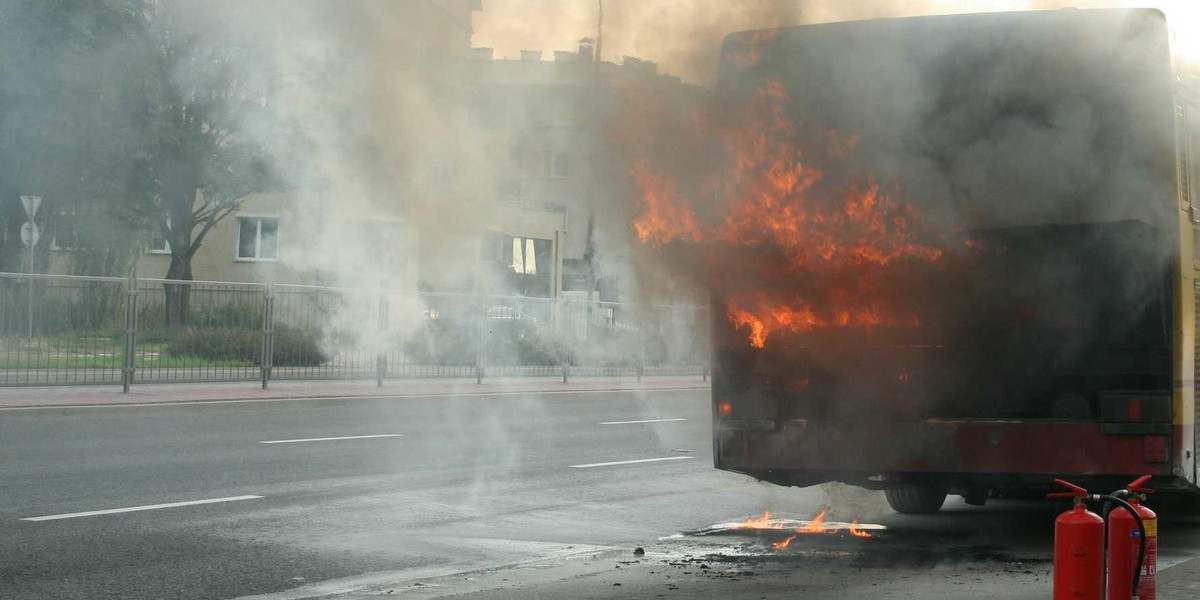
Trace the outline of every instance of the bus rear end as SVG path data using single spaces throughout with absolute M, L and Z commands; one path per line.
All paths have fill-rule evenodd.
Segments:
M 725 120 L 744 130 L 715 150 L 723 181 L 721 249 L 710 253 L 715 464 L 785 486 L 837 481 L 886 490 L 893 507 L 904 512 L 933 512 L 950 492 L 980 503 L 989 496 L 1029 494 L 1058 476 L 1108 488 L 1148 472 L 1161 489 L 1193 489 L 1193 448 L 1191 223 L 1177 200 L 1172 70 L 1164 21 L 1154 10 L 1015 13 L 902 19 L 798 27 L 730 35 L 724 46 L 717 100 Z

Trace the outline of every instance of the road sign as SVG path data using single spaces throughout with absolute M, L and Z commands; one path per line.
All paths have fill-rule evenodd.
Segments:
M 20 234 L 23 244 L 27 247 L 31 248 L 37 244 L 40 238 L 40 231 L 37 225 L 32 222 L 27 222 L 22 225 Z
M 34 221 L 37 211 L 43 199 L 39 196 L 35 196 L 21 195 L 21 201 L 29 221 Z

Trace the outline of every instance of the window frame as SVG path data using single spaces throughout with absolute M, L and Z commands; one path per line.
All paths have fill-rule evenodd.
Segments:
M 1200 224 L 1200 191 L 1197 187 L 1200 176 L 1200 121 L 1200 102 L 1184 97 L 1181 102 L 1182 108 L 1182 130 L 1183 137 L 1182 144 L 1184 174 L 1182 173 L 1186 187 L 1187 201 L 1191 211 L 1192 221 Z
M 281 242 L 280 225 L 280 216 L 276 214 L 247 214 L 237 213 L 235 217 L 235 231 L 234 258 L 235 262 L 246 262 L 269 263 L 279 262 Z M 256 221 L 255 257 L 244 257 L 240 256 L 242 230 L 241 223 L 242 219 L 250 219 Z M 275 237 L 275 258 L 261 258 L 262 226 L 262 220 L 274 220 L 276 224 Z
M 149 244 L 147 246 L 144 252 L 145 254 L 156 255 L 169 255 L 172 253 L 169 239 L 164 236 L 163 239 L 163 248 L 156 248 Z M 167 218 L 167 227 L 170 228 L 171 226 L 170 218 Z M 161 233 L 159 230 L 156 235 Z

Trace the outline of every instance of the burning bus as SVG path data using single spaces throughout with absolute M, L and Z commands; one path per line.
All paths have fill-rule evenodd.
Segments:
M 886 491 L 889 504 L 901 513 L 935 512 L 952 493 L 970 502 L 1033 493 L 1057 476 L 1107 489 L 1149 472 L 1158 490 L 1196 491 L 1196 258 L 1200 165 L 1200 101 L 1175 72 L 1165 17 L 1155 10 L 1076 10 L 905 18 L 791 27 L 730 34 L 723 45 L 704 198 L 647 197 L 638 232 L 704 246 L 711 293 L 714 465 L 789 487 L 837 481 Z

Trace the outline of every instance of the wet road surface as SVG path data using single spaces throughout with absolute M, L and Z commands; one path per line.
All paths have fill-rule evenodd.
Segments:
M 427 597 L 517 598 L 530 597 L 779 597 L 805 590 L 805 597 L 962 597 L 986 590 L 986 597 L 1033 598 L 1049 595 L 1049 546 L 1055 509 L 1037 504 L 995 503 L 980 509 L 952 501 L 940 516 L 908 517 L 890 513 L 879 494 L 835 485 L 800 490 L 778 488 L 712 469 L 707 391 L 656 391 L 349 399 L 7 411 L 0 413 L 0 585 L 3 598 L 93 598 L 374 597 L 406 593 Z M 770 510 L 778 517 L 809 519 L 828 506 L 828 520 L 887 526 L 871 539 L 835 534 L 800 536 L 784 550 L 772 548 L 790 532 L 711 529 Z M 1166 564 L 1200 553 L 1200 526 L 1187 522 L 1163 529 L 1162 552 Z

